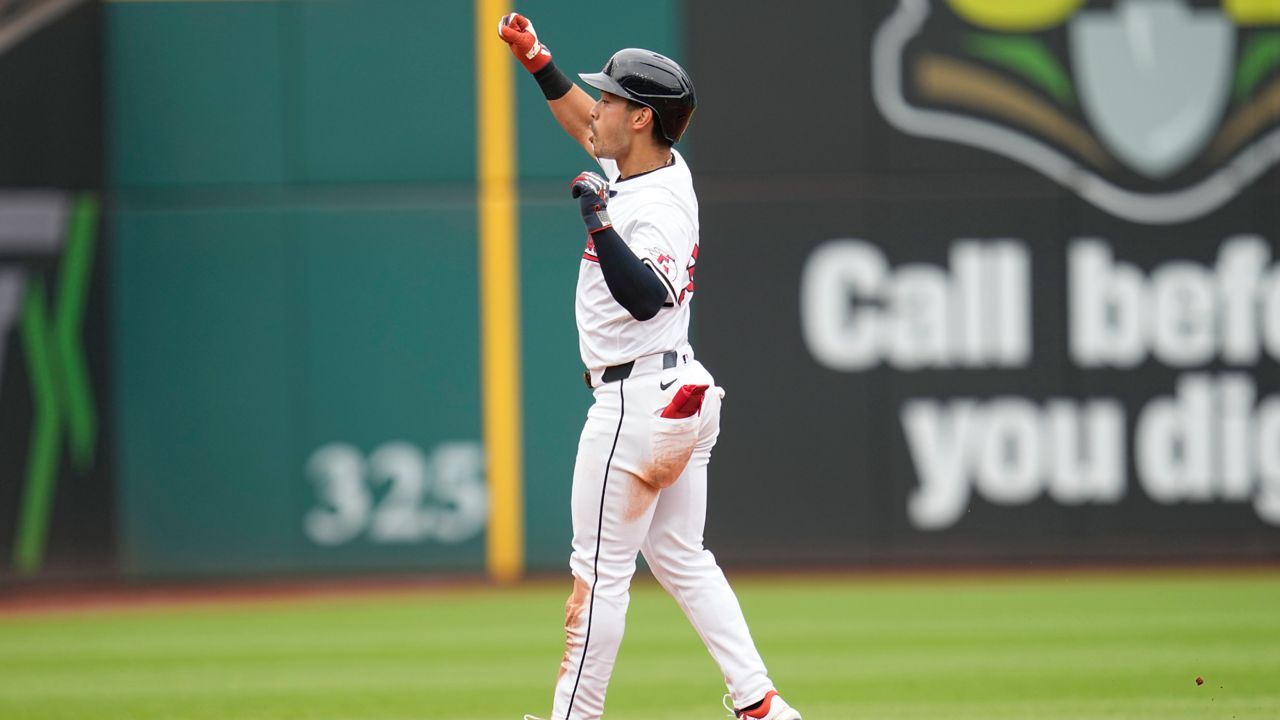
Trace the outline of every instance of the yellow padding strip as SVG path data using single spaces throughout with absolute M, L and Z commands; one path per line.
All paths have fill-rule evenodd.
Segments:
M 483 417 L 490 505 L 487 539 L 487 569 L 491 578 L 502 583 L 519 580 L 524 568 L 521 410 L 518 251 L 518 214 L 513 72 L 514 60 L 495 30 L 500 17 L 509 10 L 504 3 L 491 0 L 475 0 L 475 16 L 477 123 L 477 167 Z

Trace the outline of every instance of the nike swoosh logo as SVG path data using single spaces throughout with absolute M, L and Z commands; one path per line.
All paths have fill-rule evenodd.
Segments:
M 664 391 L 670 387 L 678 378 L 664 384 L 660 380 L 660 389 Z

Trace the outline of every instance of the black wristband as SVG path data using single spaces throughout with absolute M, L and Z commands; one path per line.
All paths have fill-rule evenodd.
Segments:
M 562 97 L 572 89 L 573 83 L 563 72 L 558 69 L 553 61 L 549 61 L 546 66 L 533 74 L 547 101 L 553 101 Z

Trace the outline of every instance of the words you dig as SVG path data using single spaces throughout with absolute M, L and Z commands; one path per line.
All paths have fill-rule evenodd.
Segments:
M 1066 248 L 1067 297 L 1042 299 L 1066 304 L 1069 361 L 1079 368 L 1113 373 L 1152 364 L 1186 371 L 1166 392 L 1144 400 L 1131 415 L 1119 397 L 1053 397 L 1037 400 L 1012 395 L 905 399 L 898 414 L 919 483 L 908 499 L 907 516 L 919 529 L 943 529 L 958 522 L 974 496 L 997 505 L 1020 505 L 1044 498 L 1065 505 L 1117 503 L 1130 491 L 1129 468 L 1136 473 L 1137 487 L 1158 504 L 1249 502 L 1263 522 L 1280 526 L 1280 395 L 1258 393 L 1264 363 L 1273 377 L 1280 354 L 1280 264 L 1273 264 L 1270 247 L 1260 236 L 1244 235 L 1225 239 L 1211 264 L 1171 258 L 1146 269 L 1118 257 L 1106 240 L 1076 238 Z M 812 357 L 828 369 L 851 372 L 883 366 L 900 371 L 964 368 L 1017 369 L 1033 364 L 1031 250 L 1019 240 L 956 240 L 944 265 L 914 263 L 892 266 L 878 246 L 862 240 L 831 240 L 813 251 L 801 277 L 802 330 Z

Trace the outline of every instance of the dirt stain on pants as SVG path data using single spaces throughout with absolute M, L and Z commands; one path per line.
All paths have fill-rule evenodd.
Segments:
M 666 489 L 675 483 L 684 471 L 692 455 L 694 447 L 691 441 L 686 445 L 677 445 L 667 448 L 661 448 L 664 452 L 656 453 L 652 463 L 644 475 L 646 482 L 651 486 L 657 489 Z
M 583 632 L 581 626 L 582 615 L 587 606 L 589 594 L 589 587 L 586 582 L 575 576 L 573 590 L 567 600 L 565 607 L 565 624 L 566 642 L 565 653 L 557 677 L 557 683 L 567 670 L 570 662 L 569 656 L 572 649 L 581 643 Z
M 639 478 L 632 478 L 630 488 L 627 506 L 624 515 L 624 522 L 630 523 L 642 516 L 657 498 L 660 489 Z

